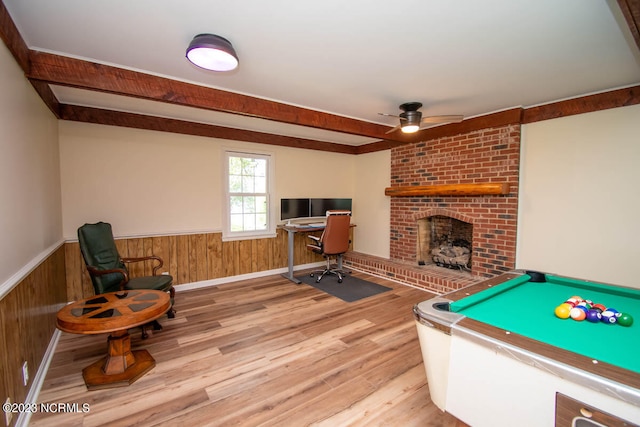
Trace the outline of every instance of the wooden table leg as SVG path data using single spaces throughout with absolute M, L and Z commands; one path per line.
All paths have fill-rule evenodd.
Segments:
M 131 344 L 130 337 L 126 329 L 123 331 L 113 332 L 108 338 L 108 352 L 103 369 L 104 373 L 108 375 L 120 374 L 135 363 L 135 358 L 131 351 Z
M 131 384 L 141 377 L 155 366 L 155 361 L 147 350 L 141 350 L 131 351 L 130 337 L 126 329 L 122 331 L 114 332 L 108 337 L 108 355 L 83 369 L 83 376 L 86 385 L 89 390 L 93 390 L 106 388 L 127 386 Z

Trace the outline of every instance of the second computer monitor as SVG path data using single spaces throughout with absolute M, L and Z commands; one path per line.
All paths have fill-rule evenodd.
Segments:
M 352 199 L 348 198 L 311 198 L 310 201 L 310 217 L 320 217 L 326 215 L 326 211 L 331 210 L 352 210 Z

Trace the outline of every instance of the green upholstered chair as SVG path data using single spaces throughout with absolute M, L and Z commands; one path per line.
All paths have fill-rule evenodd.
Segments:
M 173 318 L 175 314 L 173 307 L 175 291 L 172 285 L 173 278 L 169 275 L 157 275 L 157 271 L 163 266 L 163 260 L 155 255 L 135 258 L 122 258 L 119 254 L 114 239 L 111 224 L 103 222 L 92 224 L 85 224 L 78 229 L 79 246 L 96 294 L 132 289 L 150 289 L 170 292 L 172 306 L 167 313 L 169 318 Z M 141 262 L 150 260 L 154 261 L 153 276 L 137 277 L 131 277 L 126 265 L 135 262 Z M 153 322 L 154 329 L 161 329 L 159 322 Z M 146 339 L 147 333 L 143 326 L 142 337 Z

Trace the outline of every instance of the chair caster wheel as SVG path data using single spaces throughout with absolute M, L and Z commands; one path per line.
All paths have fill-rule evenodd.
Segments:
M 310 277 L 314 277 L 314 273 L 310 273 Z
M 342 279 L 338 279 L 338 283 L 342 283 L 344 281 Z
M 320 282 L 320 278 L 319 278 L 314 281 L 317 283 L 319 283 Z

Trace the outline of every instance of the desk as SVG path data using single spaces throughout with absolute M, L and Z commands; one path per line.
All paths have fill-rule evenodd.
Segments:
M 169 309 L 171 304 L 169 295 L 165 292 L 152 290 L 129 290 L 125 292 L 115 292 L 102 294 L 72 303 L 62 308 L 57 315 L 57 327 L 64 332 L 83 334 L 93 334 L 110 333 L 108 340 L 108 354 L 103 358 L 82 370 L 86 386 L 90 390 L 130 385 L 155 366 L 155 361 L 147 350 L 132 351 L 128 329 L 145 324 L 160 317 Z
M 282 228 L 287 231 L 288 237 L 287 249 L 288 271 L 284 274 L 282 276 L 297 284 L 302 282 L 294 277 L 294 238 L 296 233 L 307 233 L 324 230 L 324 226 L 315 226 L 293 225 L 284 225 Z M 339 256 L 339 266 L 341 269 L 342 258 Z
M 509 273 L 419 304 L 413 307 L 430 389 L 435 404 L 470 425 L 513 425 L 516 416 L 520 425 L 553 425 L 556 392 L 584 401 L 629 421 L 640 424 L 640 289 L 625 288 L 552 275 L 519 271 Z M 636 322 L 629 327 L 556 318 L 554 308 L 575 294 L 634 315 Z

